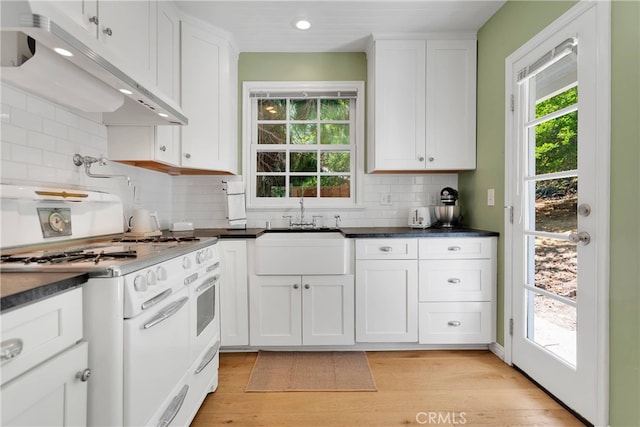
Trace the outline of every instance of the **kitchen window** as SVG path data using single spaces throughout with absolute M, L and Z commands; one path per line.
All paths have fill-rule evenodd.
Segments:
M 355 207 L 358 201 L 359 177 L 362 173 L 361 149 L 364 130 L 364 86 L 362 82 L 244 82 L 244 148 L 249 207 L 291 207 L 303 196 L 309 207 Z

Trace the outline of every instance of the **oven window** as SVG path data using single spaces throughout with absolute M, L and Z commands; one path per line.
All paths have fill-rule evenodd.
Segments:
M 198 296 L 197 303 L 197 335 L 199 336 L 204 329 L 212 322 L 215 316 L 215 284 Z

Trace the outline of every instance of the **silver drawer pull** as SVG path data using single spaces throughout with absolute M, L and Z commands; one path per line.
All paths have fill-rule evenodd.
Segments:
M 381 250 L 379 251 L 386 252 L 392 252 L 392 247 L 390 246 L 383 246 L 379 248 Z
M 461 250 L 461 247 L 457 246 L 450 246 L 449 248 L 448 246 L 448 251 L 454 251 L 456 252 Z
M 12 338 L 14 339 L 9 339 L 1 343 L 0 358 L 3 361 L 13 359 L 21 353 L 23 349 L 23 343 L 22 339 L 16 338 Z
M 220 346 L 220 342 L 218 341 L 217 341 L 214 346 L 211 347 L 207 352 L 203 358 L 201 362 L 197 368 L 194 373 L 198 374 L 204 370 L 208 365 L 215 357 L 218 352 Z
M 183 404 L 187 394 L 189 387 L 188 385 L 185 385 L 178 394 L 174 397 L 165 411 L 158 422 L 157 427 L 168 427 L 176 416 L 181 408 Z
M 163 300 L 167 297 L 172 293 L 172 289 L 166 289 L 166 290 L 150 299 L 142 303 L 141 308 L 143 310 L 147 309 L 155 305 Z
M 449 278 L 447 281 L 448 283 L 453 284 L 458 284 L 462 281 L 460 279 L 456 278 Z
M 447 323 L 449 326 L 458 327 L 461 325 L 461 322 L 456 320 L 451 320 L 453 321 L 448 321 L 448 323 Z

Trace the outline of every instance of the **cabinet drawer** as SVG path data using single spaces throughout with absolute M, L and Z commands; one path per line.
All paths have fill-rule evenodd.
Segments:
M 493 341 L 491 302 L 441 302 L 436 303 L 419 303 L 419 344 L 487 344 Z
M 419 262 L 419 298 L 421 302 L 440 301 L 491 301 L 493 284 L 492 264 L 491 260 L 425 260 Z
M 420 259 L 487 259 L 491 258 L 494 252 L 495 242 L 495 238 L 488 237 L 486 238 L 428 238 L 419 240 L 419 253 Z
M 358 239 L 356 242 L 356 259 L 417 259 L 418 244 L 416 239 Z
M 2 351 L 14 344 L 14 348 L 20 348 L 12 358 L 2 360 L 2 384 L 7 382 L 40 363 L 81 340 L 83 335 L 82 322 L 82 287 L 72 290 L 17 309 L 2 315 Z

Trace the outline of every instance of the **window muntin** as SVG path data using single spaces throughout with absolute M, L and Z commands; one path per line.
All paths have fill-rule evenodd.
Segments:
M 354 86 L 348 96 L 327 95 L 325 91 L 317 95 L 310 91 L 305 97 L 294 93 L 281 96 L 265 93 L 264 97 L 255 92 L 249 94 L 251 109 L 251 138 L 248 152 L 251 169 L 249 178 L 252 205 L 269 206 L 283 206 L 282 202 L 289 198 L 305 197 L 311 206 L 337 206 L 356 205 L 356 176 L 358 169 L 356 135 L 359 120 L 356 111 L 358 87 Z M 272 204 L 277 200 L 282 201 L 276 205 Z

